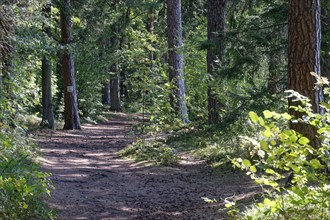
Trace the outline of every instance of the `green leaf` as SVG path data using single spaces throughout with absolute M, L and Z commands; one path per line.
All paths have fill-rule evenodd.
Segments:
M 250 118 L 253 123 L 258 123 L 258 119 L 259 119 L 258 115 L 254 112 L 250 111 L 252 112 L 249 112 L 249 114 Z
M 251 165 L 250 170 L 252 173 L 256 173 L 257 171 L 256 166 L 252 166 Z
M 244 166 L 248 168 L 249 167 L 251 166 L 251 162 L 249 160 L 245 159 L 242 161 L 242 162 Z
M 268 170 L 267 168 L 265 172 L 269 174 L 273 174 L 277 173 L 273 170 L 268 168 Z
M 270 142 L 272 146 L 275 146 L 277 144 L 275 140 L 273 140 Z
M 265 151 L 268 151 L 268 143 L 266 141 L 262 140 L 260 142 L 260 148 Z
M 262 132 L 262 135 L 267 138 L 269 138 L 273 135 L 269 128 L 266 129 L 266 130 Z
M 269 207 L 273 207 L 276 206 L 276 202 L 274 201 L 269 200 L 271 199 L 265 198 L 264 200 L 264 204 Z
M 287 113 L 283 113 L 282 116 L 284 119 L 289 120 L 293 117 Z
M 295 135 L 290 135 L 292 136 L 289 136 L 290 141 L 293 143 L 295 143 L 298 139 L 299 138 Z
M 319 160 L 315 159 L 314 159 L 309 162 L 311 166 L 315 169 L 319 169 L 324 168 L 324 165 L 321 164 Z
M 298 173 L 300 170 L 298 166 L 294 165 L 289 165 L 290 168 L 296 173 Z
M 298 141 L 299 144 L 304 145 L 308 144 L 310 142 L 308 138 L 304 137 L 301 137 Z
M 237 161 L 233 160 L 230 161 L 233 163 L 233 166 L 234 164 L 237 168 L 241 168 L 241 166 Z
M 268 111 L 270 110 L 265 110 L 264 112 L 263 110 L 264 117 L 267 119 L 272 118 L 274 116 L 274 112 Z

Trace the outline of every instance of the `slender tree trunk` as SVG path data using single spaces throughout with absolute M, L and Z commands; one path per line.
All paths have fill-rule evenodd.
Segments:
M 311 100 L 312 108 L 316 113 L 322 113 L 322 110 L 319 104 L 323 99 L 321 87 L 315 86 L 316 78 L 309 73 L 314 72 L 320 75 L 320 56 L 321 36 L 320 13 L 320 0 L 289 0 L 289 21 L 288 32 L 289 36 L 288 67 L 289 89 L 296 91 L 307 97 Z M 316 128 L 313 126 L 308 126 L 303 123 L 291 123 L 291 128 L 302 134 L 311 140 L 311 144 L 315 147 L 319 144 L 316 137 Z M 289 112 L 297 118 L 301 118 L 302 114 L 293 110 Z M 300 104 L 295 102 L 293 98 L 289 98 L 289 105 L 293 106 Z
M 222 66 L 223 68 L 225 49 L 225 37 L 224 33 L 226 29 L 226 0 L 208 0 L 208 13 L 207 17 L 208 23 L 207 27 L 208 31 L 208 40 L 214 45 L 208 49 L 207 54 L 207 62 L 208 84 L 208 120 L 209 124 L 215 124 L 219 122 L 219 117 L 217 100 L 216 89 L 215 89 L 217 85 L 215 85 L 216 80 L 214 79 Z
M 72 52 L 70 48 L 73 39 L 72 36 L 72 25 L 70 12 L 71 8 L 70 0 L 62 0 L 62 6 L 60 10 L 61 24 L 61 39 L 62 43 L 65 48 L 63 52 L 62 59 L 62 66 L 64 86 L 64 118 L 65 122 L 64 129 L 80 129 L 80 120 L 78 112 L 78 107 L 76 89 L 74 62 Z
M 114 71 L 115 75 L 110 77 L 110 110 L 112 111 L 121 112 L 122 109 L 121 108 L 120 94 L 119 83 L 119 76 L 117 64 L 113 64 L 115 65 L 112 65 L 113 73 Z
M 117 60 L 116 60 L 112 62 L 114 62 L 110 67 L 110 71 L 112 75 L 110 75 L 110 110 L 112 111 L 121 112 L 121 108 L 120 93 L 120 87 L 119 89 L 120 84 L 120 80 Z M 110 43 L 111 47 L 118 49 L 121 49 L 122 40 L 117 40 L 113 35 L 110 39 Z M 114 25 L 112 29 L 113 33 L 118 33 L 118 27 L 115 26 Z
M 55 70 L 55 74 L 57 79 L 56 84 L 57 90 L 55 96 L 54 103 L 55 101 L 54 108 L 54 112 L 59 112 L 60 108 L 64 105 L 63 102 L 64 90 L 63 86 L 64 86 L 63 78 L 62 61 L 62 54 L 59 50 L 59 52 L 57 52 L 57 60 Z
M 111 101 L 110 94 L 110 87 L 111 89 L 110 81 L 109 72 L 109 68 L 105 68 L 105 72 L 106 80 L 101 84 L 103 85 L 102 90 L 102 104 L 108 106 L 109 106 Z
M 322 45 L 321 47 L 323 52 L 321 56 L 321 75 L 330 79 L 330 41 L 329 43 L 330 37 L 330 12 L 326 4 L 327 4 L 328 0 L 325 0 L 321 1 L 321 6 L 322 12 L 321 10 L 322 15 L 322 19 L 321 23 L 322 27 L 321 26 L 322 32 Z
M 169 62 L 169 80 L 172 85 L 173 90 L 170 96 L 170 103 L 175 112 L 180 111 L 181 116 L 183 123 L 189 123 L 188 113 L 186 105 L 185 89 L 184 74 L 184 64 L 182 46 L 182 39 L 181 0 L 167 0 L 167 14 L 168 36 Z
M 125 84 L 126 78 L 127 80 L 126 71 L 128 70 L 124 69 L 120 72 L 120 93 L 121 97 L 123 97 L 127 99 L 129 94 L 128 93 L 127 86 Z
M 153 9 L 151 8 L 149 8 L 148 13 L 147 30 L 152 36 L 154 33 L 154 18 Z M 153 51 L 149 51 L 150 55 L 149 54 L 150 66 L 150 76 L 152 77 L 154 74 L 154 55 Z
M 102 96 L 102 104 L 105 105 L 109 105 L 110 103 L 110 80 L 107 80 L 107 81 L 103 83 Z
M 48 57 L 45 55 L 42 59 L 42 103 L 43 107 L 42 118 L 41 126 L 43 127 L 47 127 L 51 129 L 54 129 L 54 116 L 52 98 L 52 66 L 50 61 Z M 51 3 L 46 3 L 48 4 L 44 5 L 44 9 L 43 9 L 45 17 L 49 19 L 51 15 Z M 44 31 L 49 37 L 50 33 L 50 29 L 49 26 L 45 25 L 44 27 Z

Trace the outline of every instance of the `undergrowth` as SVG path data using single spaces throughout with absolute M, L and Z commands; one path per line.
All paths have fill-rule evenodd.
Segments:
M 133 158 L 137 161 L 146 161 L 151 162 L 155 164 L 165 166 L 169 166 L 177 164 L 179 158 L 176 153 L 174 149 L 170 147 L 166 144 L 158 141 L 146 141 L 138 140 L 118 153 L 122 156 L 125 156 Z
M 28 139 L 22 129 L 16 128 L 12 128 L 8 129 L 1 125 L 0 140 L 0 219 L 6 219 L 10 220 L 17 219 L 23 220 L 36 219 L 54 219 L 55 217 L 54 213 L 49 209 L 45 203 L 45 199 L 49 197 L 52 184 L 48 178 L 49 174 L 40 171 L 39 166 L 34 159 L 37 157 L 37 151 L 33 144 Z
M 228 203 L 229 212 L 233 217 L 233 219 L 303 219 L 330 219 L 330 187 L 329 180 L 330 124 L 330 101 L 321 103 L 325 113 L 324 114 L 314 113 L 309 99 L 293 91 L 289 91 L 290 95 L 300 105 L 289 107 L 292 109 L 301 113 L 302 117 L 297 118 L 286 113 L 279 113 L 267 110 L 263 112 L 263 115 L 259 115 L 254 112 L 249 113 L 251 122 L 259 129 L 253 137 L 247 137 L 250 143 L 247 147 L 250 153 L 249 157 L 237 157 L 232 160 L 233 164 L 245 171 L 258 184 L 262 186 L 264 198 L 263 201 L 256 202 L 242 213 L 237 210 L 234 203 Z M 308 138 L 296 131 L 288 127 L 289 123 L 299 123 L 317 130 L 316 137 L 318 144 L 313 146 Z M 322 81 L 327 87 L 323 90 L 326 96 L 330 95 L 329 83 L 327 79 L 322 79 Z M 284 128 L 281 126 L 283 123 L 288 125 Z

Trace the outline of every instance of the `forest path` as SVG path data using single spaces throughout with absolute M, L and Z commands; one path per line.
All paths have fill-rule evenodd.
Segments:
M 187 158 L 183 159 L 178 166 L 168 167 L 144 166 L 131 160 L 123 159 L 116 153 L 132 142 L 133 138 L 128 136 L 134 122 L 131 115 L 123 114 L 115 114 L 112 120 L 103 124 L 82 126 L 82 130 L 68 131 L 59 130 L 54 132 L 40 131 L 36 137 L 36 141 L 40 145 L 43 156 L 41 160 L 45 171 L 52 173 L 51 179 L 56 189 L 52 193 L 52 197 L 49 201 L 50 206 L 59 211 L 58 219 L 90 219 L 94 220 L 109 219 L 120 220 L 125 219 L 139 219 L 143 220 L 152 219 L 224 219 L 226 211 L 219 211 L 223 206 L 222 198 L 235 195 L 236 199 L 243 198 L 255 193 L 256 190 L 246 178 L 238 175 L 228 173 L 223 176 L 212 174 L 211 170 L 204 162 Z M 219 202 L 213 203 L 205 203 L 201 197 L 215 198 Z

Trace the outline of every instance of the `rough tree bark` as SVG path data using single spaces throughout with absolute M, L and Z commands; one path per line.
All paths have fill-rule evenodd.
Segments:
M 310 72 L 314 72 L 320 75 L 320 54 L 321 36 L 320 13 L 320 0 L 289 0 L 289 23 L 288 30 L 289 40 L 288 63 L 288 67 L 289 89 L 296 91 L 307 97 L 311 100 L 312 108 L 314 112 L 321 113 L 322 110 L 319 104 L 323 99 L 321 88 L 315 86 L 316 81 L 315 77 L 310 74 Z M 316 137 L 316 128 L 312 126 L 308 126 L 303 123 L 291 123 L 291 128 L 305 136 L 311 140 L 311 144 L 315 147 L 319 144 Z M 303 117 L 300 113 L 290 110 L 291 114 L 298 118 Z M 299 103 L 295 102 L 291 97 L 288 102 L 290 106 L 298 105 Z
M 51 129 L 54 129 L 54 115 L 52 99 L 52 67 L 51 62 L 47 56 L 48 55 L 44 55 L 42 59 L 42 104 L 43 108 L 42 113 L 42 119 L 41 126 L 43 127 L 47 127 Z M 48 1 L 48 3 L 44 5 L 43 12 L 46 18 L 50 19 L 51 13 L 51 5 Z M 44 26 L 44 30 L 45 34 L 49 36 L 50 34 L 50 28 L 49 26 L 45 24 Z
M 216 71 L 220 69 L 223 66 L 225 50 L 225 37 L 224 33 L 226 29 L 226 0 L 208 0 L 208 9 L 207 18 L 208 22 L 207 24 L 208 40 L 212 45 L 207 51 L 207 62 L 208 84 L 208 120 L 209 124 L 215 124 L 219 122 L 219 117 L 217 99 L 215 88 L 216 88 L 214 77 L 216 76 Z
M 188 113 L 186 105 L 185 89 L 184 74 L 184 64 L 182 48 L 182 23 L 181 4 L 181 0 L 167 0 L 167 15 L 168 37 L 169 63 L 169 80 L 173 88 L 173 89 L 170 95 L 170 103 L 175 112 L 181 111 L 180 112 L 183 123 L 189 123 Z
M 64 118 L 65 122 L 64 129 L 80 129 L 80 120 L 78 112 L 78 108 L 76 88 L 74 62 L 72 52 L 70 47 L 73 39 L 72 34 L 72 25 L 70 12 L 71 8 L 71 4 L 70 0 L 63 0 L 60 9 L 61 31 L 61 44 L 65 47 L 62 56 L 62 68 L 64 87 Z

